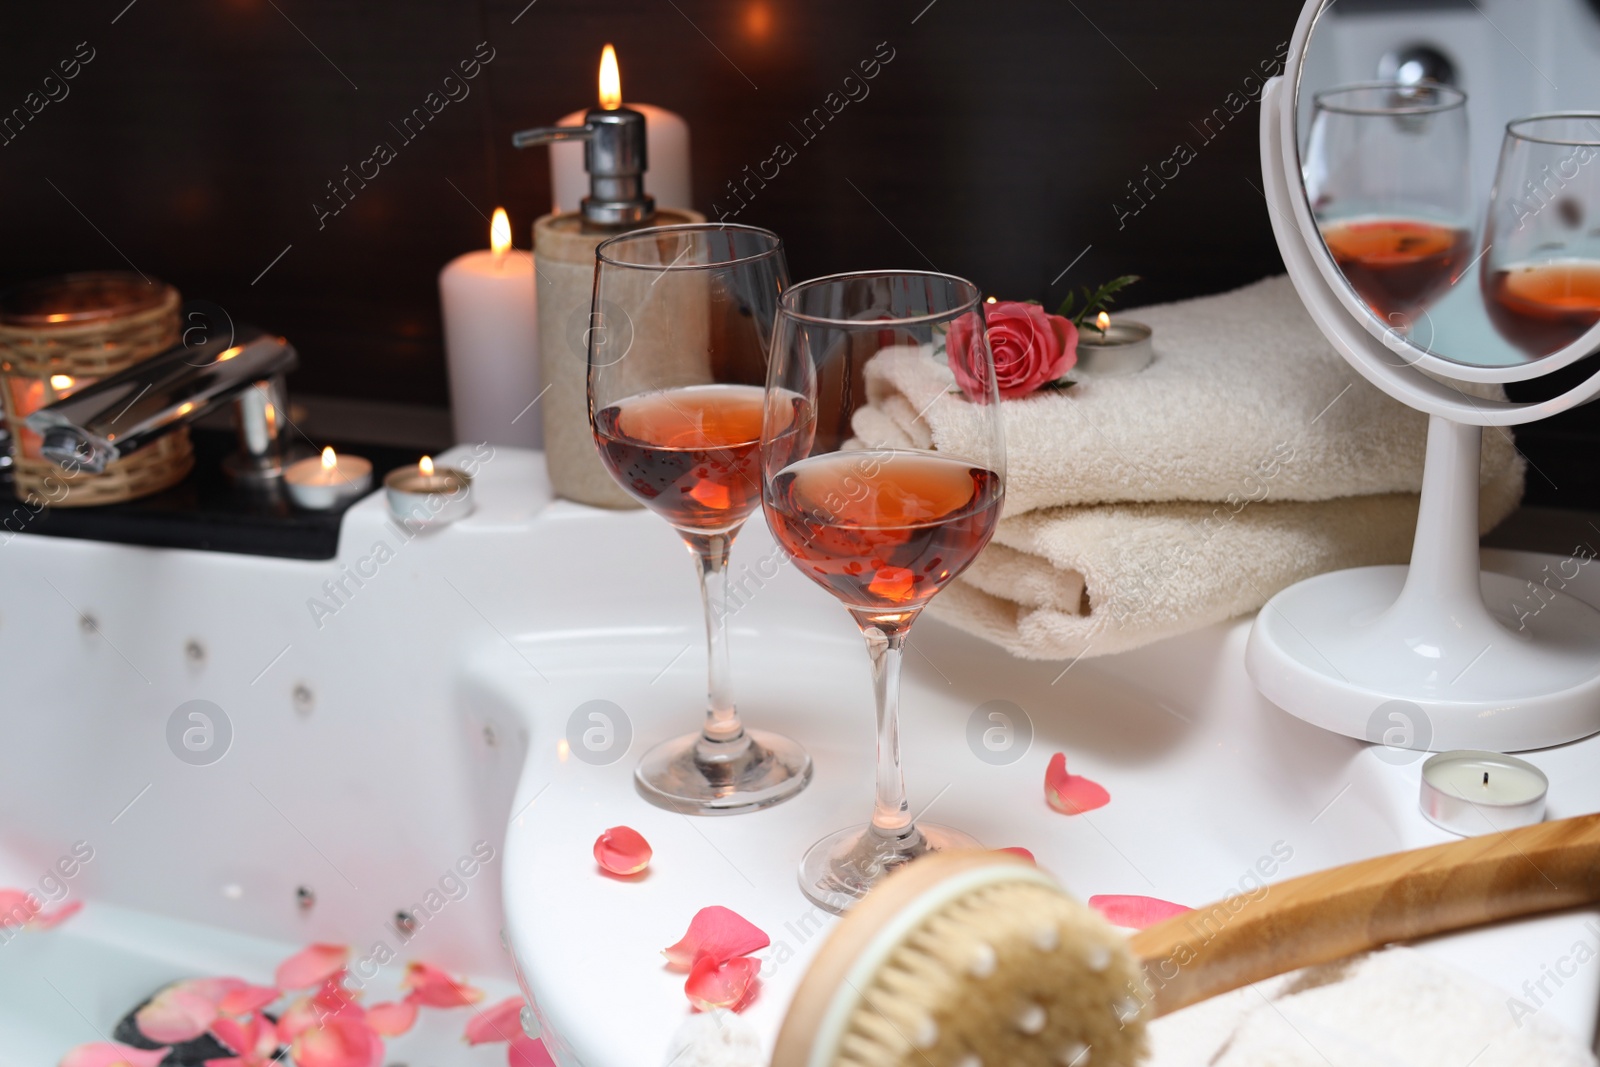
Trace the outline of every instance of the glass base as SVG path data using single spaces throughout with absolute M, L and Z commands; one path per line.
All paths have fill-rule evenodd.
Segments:
M 950 850 L 976 850 L 984 847 L 976 839 L 957 830 L 934 824 L 918 823 L 903 836 L 888 836 L 871 825 L 852 827 L 827 836 L 811 847 L 801 860 L 799 878 L 801 890 L 815 904 L 835 914 L 842 914 L 888 874 L 926 853 Z
M 741 740 L 730 743 L 711 742 L 698 733 L 675 738 L 654 747 L 644 755 L 634 773 L 636 788 L 647 800 L 660 807 L 690 815 L 716 815 L 737 814 L 771 806 L 795 796 L 809 783 L 812 773 L 811 759 L 799 744 L 778 734 L 746 729 Z

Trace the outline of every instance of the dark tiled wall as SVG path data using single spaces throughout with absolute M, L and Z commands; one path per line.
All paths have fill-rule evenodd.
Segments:
M 13 121 L 0 146 L 0 285 L 49 272 L 128 265 L 291 336 L 305 357 L 293 385 L 304 391 L 445 404 L 435 273 L 454 254 L 487 244 L 484 216 L 497 203 L 509 208 L 520 244 L 550 199 L 545 153 L 511 149 L 509 134 L 591 103 L 600 45 L 617 44 L 628 98 L 677 109 L 692 123 L 696 207 L 733 206 L 724 186 L 788 141 L 797 155 L 737 217 L 784 233 L 796 278 L 853 268 L 936 265 L 1010 298 L 1058 299 L 1068 287 L 1131 271 L 1146 274 L 1139 301 L 1221 290 L 1280 268 L 1258 186 L 1256 108 L 1245 100 L 1288 36 L 1300 4 L 1289 0 L 512 0 L 95 0 L 83 3 L 7 3 L 0 12 L 0 115 L 48 100 L 24 125 Z M 465 99 L 448 104 L 415 140 L 403 144 L 392 128 L 483 43 L 494 52 Z M 864 99 L 847 104 L 809 144 L 792 127 L 882 46 L 893 51 Z M 369 156 L 378 141 L 395 143 L 398 153 L 340 214 L 319 220 L 327 183 Z M 44 81 L 64 61 L 93 52 L 71 81 Z M 1172 163 L 1181 143 L 1194 158 Z

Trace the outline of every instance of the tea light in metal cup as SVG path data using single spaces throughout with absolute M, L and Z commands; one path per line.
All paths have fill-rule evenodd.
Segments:
M 363 457 L 337 454 L 331 447 L 326 447 L 320 456 L 303 459 L 289 466 L 284 473 L 284 483 L 289 496 L 296 505 L 307 510 L 329 510 L 366 493 L 371 486 L 372 464 Z
M 1107 313 L 1101 312 L 1097 317 L 1095 326 L 1085 326 L 1079 330 L 1075 371 L 1090 377 L 1109 378 L 1130 375 L 1144 369 L 1153 359 L 1152 329 L 1145 324 L 1129 321 L 1112 321 Z
M 1536 824 L 1544 819 L 1548 786 L 1547 776 L 1528 761 L 1492 752 L 1461 750 L 1433 754 L 1422 766 L 1420 805 L 1424 815 L 1437 826 L 1461 836 L 1475 836 Z
M 454 468 L 436 468 L 430 457 L 424 456 L 418 465 L 398 468 L 385 476 L 384 483 L 390 513 L 398 520 L 414 527 L 444 526 L 470 514 L 474 510 L 471 475 Z

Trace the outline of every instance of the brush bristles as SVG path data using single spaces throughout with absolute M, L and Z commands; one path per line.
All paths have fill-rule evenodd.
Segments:
M 1094 912 L 1047 885 L 1019 881 L 981 887 L 937 910 L 897 947 L 871 980 L 838 1048 L 837 1067 L 1132 1067 L 1144 1057 L 1143 1023 L 1131 994 L 1137 967 L 1122 938 Z

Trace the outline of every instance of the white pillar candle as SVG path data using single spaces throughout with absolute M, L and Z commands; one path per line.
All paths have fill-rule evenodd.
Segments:
M 654 105 L 627 103 L 626 107 L 645 115 L 647 142 L 647 169 L 644 179 L 644 191 L 655 198 L 657 208 L 691 209 L 689 128 L 685 120 L 676 113 Z M 550 146 L 551 185 L 555 213 L 578 211 L 582 197 L 589 194 L 589 179 L 583 165 L 584 145 L 581 141 L 559 142 Z M 622 104 L 620 76 L 612 46 L 608 44 L 603 51 L 600 72 L 600 107 L 612 110 Z M 582 125 L 587 111 L 580 110 L 564 116 L 558 124 L 567 126 Z
M 510 248 L 510 226 L 503 209 L 496 209 L 491 231 L 492 249 L 470 252 L 451 261 L 439 275 L 454 432 L 458 441 L 538 448 L 542 440 L 539 406 L 539 356 L 533 254 Z

